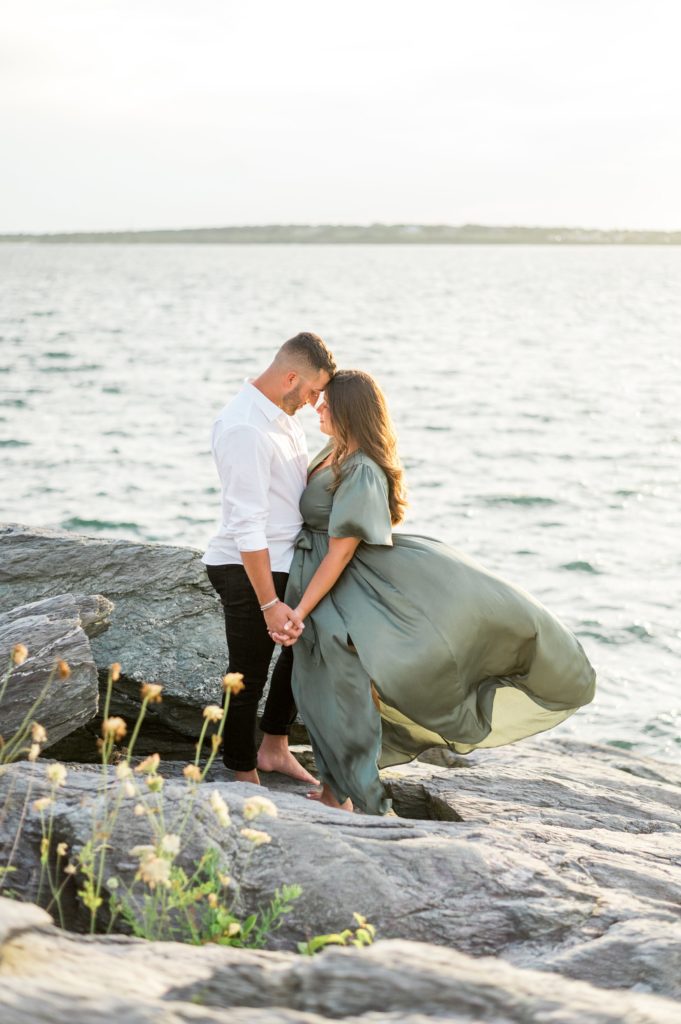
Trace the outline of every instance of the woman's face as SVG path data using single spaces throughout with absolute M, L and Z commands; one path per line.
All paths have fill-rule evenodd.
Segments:
M 316 410 L 319 416 L 319 423 L 321 432 L 334 438 L 335 434 L 332 423 L 330 412 L 327 403 L 323 397 Z

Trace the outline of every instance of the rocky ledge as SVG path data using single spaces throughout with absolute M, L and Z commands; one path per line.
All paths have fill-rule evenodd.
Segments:
M 3 1024 L 31 1018 L 37 1021 L 95 1021 L 121 1012 L 133 1021 L 190 1020 L 311 1021 L 336 1017 L 417 1022 L 438 1015 L 461 1021 L 671 1021 L 681 990 L 681 769 L 608 747 L 567 740 L 561 732 L 464 757 L 433 750 L 417 761 L 382 773 L 399 817 L 376 818 L 333 811 L 305 798 L 306 788 L 274 775 L 264 778 L 279 814 L 266 824 L 273 841 L 248 853 L 240 836 L 242 802 L 257 789 L 234 781 L 218 761 L 200 788 L 179 859 L 188 868 L 210 847 L 222 851 L 238 892 L 236 911 L 241 917 L 268 900 L 281 883 L 299 883 L 304 892 L 273 938 L 272 952 L 141 943 L 126 936 L 87 938 L 87 917 L 69 877 L 62 904 L 67 931 L 59 931 L 33 903 L 39 889 L 41 822 L 31 803 L 50 792 L 49 756 L 71 760 L 65 784 L 56 791 L 53 838 L 77 852 L 89 839 L 102 785 L 119 786 L 114 770 L 87 764 L 86 733 L 94 756 L 98 691 L 111 661 L 124 665 L 111 712 L 135 721 L 141 680 L 163 682 L 163 699 L 135 751 L 160 751 L 164 806 L 177 817 L 188 792 L 178 757 L 191 756 L 203 705 L 218 700 L 225 653 L 222 615 L 195 551 L 103 540 L 19 527 L 0 528 L 0 659 L 18 642 L 29 646 L 29 657 L 11 676 L 0 711 L 7 736 L 17 725 L 56 659 L 68 660 L 72 672 L 42 706 L 52 747 L 39 760 L 0 767 L 0 865 L 16 869 L 0 879 L 24 904 L 1 901 L 0 920 L 7 924 L 2 954 Z M 328 950 L 312 961 L 294 955 L 297 941 L 349 926 L 356 910 L 374 924 L 381 940 L 368 950 Z M 144 821 L 124 807 L 109 841 L 109 875 L 131 884 L 138 865 L 130 849 L 149 840 Z M 230 807 L 233 825 L 221 827 L 208 804 L 215 789 Z M 297 756 L 310 767 L 310 749 L 300 748 Z
M 312 959 L 289 953 L 240 950 L 214 946 L 195 947 L 173 943 L 149 943 L 121 936 L 93 938 L 66 933 L 54 927 L 48 914 L 35 906 L 0 900 L 0 999 L 4 1024 L 107 1024 L 112 1018 L 134 1024 L 317 1024 L 334 1018 L 365 1024 L 419 1024 L 436 1019 L 471 1024 L 528 1024 L 533 1021 L 563 1024 L 675 1024 L 679 1007 L 671 1000 L 650 995 L 626 992 L 604 993 L 592 985 L 515 967 L 491 958 L 474 959 L 462 953 L 405 940 L 381 941 L 365 950 L 331 949 Z

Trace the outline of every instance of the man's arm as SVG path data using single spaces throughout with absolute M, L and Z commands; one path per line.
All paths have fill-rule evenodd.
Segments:
M 264 550 L 241 552 L 244 567 L 258 599 L 260 605 L 265 605 L 277 597 L 271 570 L 269 551 L 266 547 Z M 300 615 L 292 609 L 283 601 L 277 599 L 277 603 L 263 613 L 268 631 L 295 638 L 299 636 L 302 631 L 302 621 Z
M 264 605 L 276 599 L 266 534 L 266 527 L 269 514 L 269 491 L 271 468 L 271 452 L 267 438 L 254 427 L 244 425 L 225 432 L 216 442 L 215 449 L 219 470 L 226 497 L 232 508 L 230 523 L 235 532 L 235 538 L 246 572 L 260 604 Z M 301 617 L 280 600 L 264 613 L 268 630 L 284 632 L 296 637 L 302 629 Z M 289 620 L 294 624 L 286 630 L 286 624 Z

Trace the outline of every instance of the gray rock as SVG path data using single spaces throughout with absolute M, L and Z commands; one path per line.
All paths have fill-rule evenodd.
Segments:
M 100 595 L 60 594 L 0 613 L 0 666 L 8 664 L 14 644 L 22 643 L 28 648 L 29 656 L 22 665 L 14 666 L 6 685 L 0 705 L 1 730 L 6 740 L 14 735 L 28 715 L 46 727 L 50 746 L 93 718 L 98 708 L 98 676 L 91 649 L 90 638 L 99 636 L 106 630 L 113 607 L 110 601 Z M 71 669 L 70 678 L 63 680 L 55 670 L 60 659 L 66 661 Z M 35 703 L 42 695 L 39 705 L 32 711 Z
M 124 937 L 92 938 L 65 933 L 50 925 L 36 908 L 11 906 L 0 900 L 0 997 L 3 1007 L 3 1024 L 98 1024 L 119 1018 L 134 1024 L 153 1022 L 232 1022 L 254 1024 L 319 1024 L 330 1019 L 409 1024 L 445 1019 L 466 1024 L 526 1024 L 549 1021 L 555 1024 L 669 1024 L 678 1020 L 678 1007 L 668 999 L 621 991 L 605 993 L 591 985 L 515 967 L 491 958 L 475 959 L 457 952 L 410 941 L 379 941 L 369 949 L 330 949 L 312 959 L 288 953 L 241 950 L 215 946 L 194 947 L 172 943 L 149 943 Z M 1 927 L 5 913 L 11 914 L 11 927 Z
M 238 834 L 242 798 L 263 790 L 229 781 L 221 765 L 213 766 L 213 781 L 201 788 L 184 851 L 191 863 L 210 845 L 221 847 L 240 888 L 238 911 L 249 912 L 283 882 L 301 883 L 304 893 L 275 939 L 282 946 L 349 925 L 354 910 L 364 914 L 383 938 L 402 938 L 438 944 L 474 956 L 496 955 L 518 967 L 529 967 L 586 979 L 604 988 L 638 987 L 669 996 L 680 995 L 681 963 L 681 786 L 673 768 L 666 783 L 651 776 L 665 773 L 666 767 L 616 750 L 542 738 L 494 752 L 480 752 L 456 769 L 418 763 L 384 773 L 399 812 L 413 812 L 421 800 L 422 819 L 346 815 L 305 799 L 306 788 L 272 777 L 269 781 L 280 814 L 261 825 L 273 835 L 272 845 L 256 848 L 247 870 L 245 842 Z M 79 847 L 89 834 L 98 772 L 82 765 L 71 772 L 56 806 L 57 838 Z M 4 787 L 10 794 L 0 838 L 0 864 L 11 843 L 29 786 L 33 797 L 45 791 L 44 764 L 13 766 L 5 774 Z M 37 815 L 27 814 L 12 885 L 25 899 L 35 898 L 40 838 Z M 127 851 L 145 839 L 139 819 L 127 813 L 111 837 L 111 865 L 107 872 L 130 882 L 137 864 Z M 173 776 L 181 767 L 165 766 L 166 829 L 173 830 L 186 790 Z M 231 807 L 234 828 L 220 829 L 208 805 L 208 792 L 216 788 Z M 85 921 L 74 902 L 69 910 L 68 926 L 82 929 Z
M 32 601 L 68 591 L 98 591 L 115 603 L 116 610 L 110 630 L 91 645 L 102 679 L 110 664 L 118 661 L 122 666 L 122 677 L 116 688 L 113 712 L 134 721 L 139 707 L 139 683 L 147 680 L 164 684 L 164 702 L 150 709 L 147 734 L 156 722 L 177 734 L 194 738 L 201 728 L 201 708 L 220 699 L 220 682 L 227 661 L 224 627 L 219 601 L 208 580 L 198 552 L 175 546 L 88 537 L 64 531 L 7 525 L 0 528 L 0 612 L 22 601 Z

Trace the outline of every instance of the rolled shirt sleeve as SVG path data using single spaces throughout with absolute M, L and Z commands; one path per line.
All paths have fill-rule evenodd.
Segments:
M 269 547 L 266 532 L 270 508 L 269 493 L 272 457 L 271 443 L 263 432 L 249 425 L 239 425 L 223 431 L 214 441 L 214 452 L 223 488 L 224 521 L 232 533 L 240 552 L 258 551 Z

